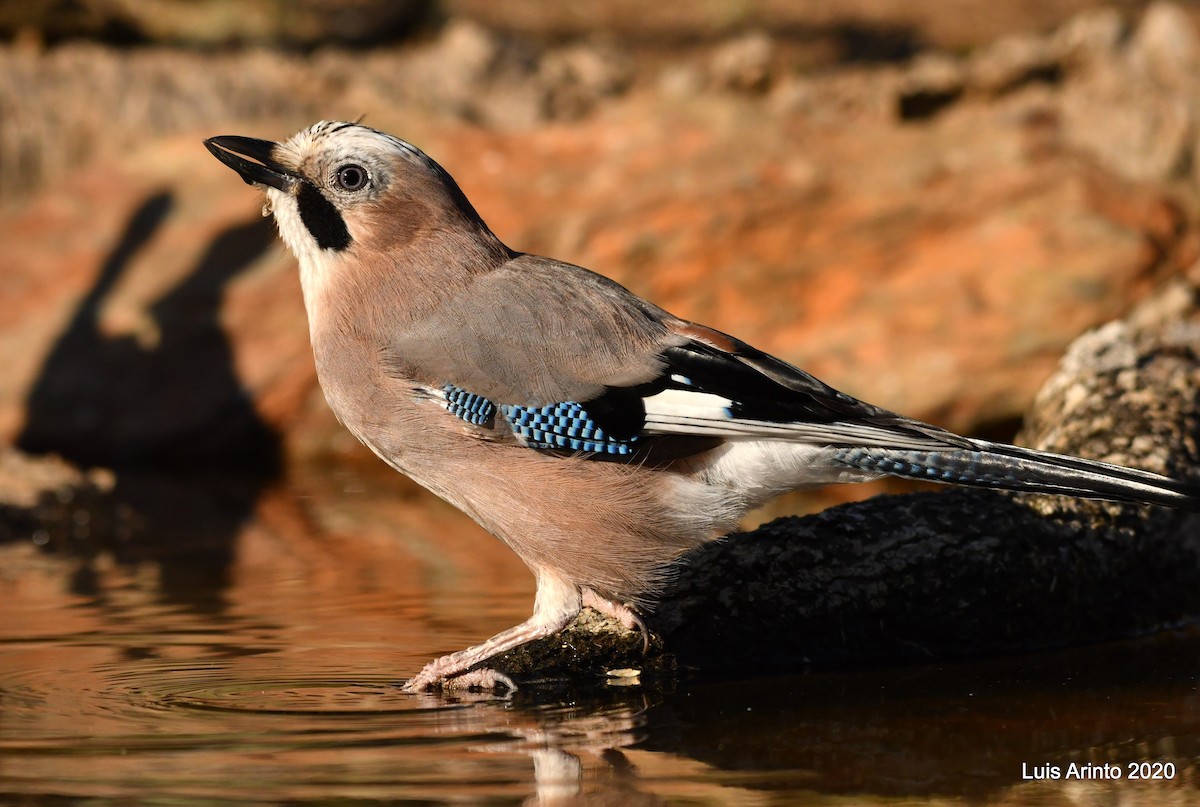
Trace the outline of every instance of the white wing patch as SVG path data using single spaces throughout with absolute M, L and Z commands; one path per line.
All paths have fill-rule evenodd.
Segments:
M 860 423 L 799 421 L 793 422 L 768 421 L 734 417 L 732 400 L 719 395 L 693 390 L 668 389 L 643 399 L 646 411 L 644 433 L 651 435 L 696 435 L 720 437 L 728 439 L 772 439 L 818 446 L 848 446 L 860 445 L 925 450 L 947 447 L 945 443 L 934 436 Z
M 648 421 L 652 414 L 668 417 L 672 415 L 686 417 L 705 417 L 729 419 L 732 400 L 719 395 L 699 391 L 669 388 L 644 399 Z

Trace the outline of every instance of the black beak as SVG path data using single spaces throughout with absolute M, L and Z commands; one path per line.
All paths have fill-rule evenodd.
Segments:
M 247 184 L 269 186 L 291 194 L 300 182 L 298 177 L 279 164 L 272 156 L 273 151 L 277 144 L 271 141 L 239 136 L 216 136 L 203 141 L 206 148 L 220 161 L 238 173 Z

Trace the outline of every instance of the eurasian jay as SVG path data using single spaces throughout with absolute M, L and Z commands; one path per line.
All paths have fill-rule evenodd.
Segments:
M 283 240 L 297 258 L 318 376 L 328 403 L 341 422 L 384 461 L 459 508 L 511 547 L 533 571 L 537 587 L 533 617 L 477 646 L 434 660 L 407 683 L 406 689 L 513 683 L 479 665 L 499 652 L 560 630 L 587 604 L 630 625 L 640 624 L 636 609 L 648 607 L 679 558 L 697 545 L 730 532 L 747 511 L 790 489 L 892 476 L 970 486 L 1058 494 L 1194 509 L 1200 501 L 1195 485 L 1139 470 L 964 437 L 857 400 L 787 363 L 721 332 L 674 316 L 603 276 L 577 266 L 511 250 L 492 233 L 447 171 L 409 143 L 357 123 L 320 122 L 281 143 L 232 135 L 210 138 L 205 145 L 218 159 L 265 192 Z

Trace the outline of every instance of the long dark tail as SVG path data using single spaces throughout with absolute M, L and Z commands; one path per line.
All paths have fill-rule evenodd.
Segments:
M 842 448 L 835 454 L 838 461 L 860 470 L 911 479 L 1004 490 L 1059 494 L 1129 503 L 1158 505 L 1200 512 L 1200 485 L 1117 465 L 1003 444 L 971 439 L 974 448 L 948 448 L 933 450 L 901 449 L 871 446 Z

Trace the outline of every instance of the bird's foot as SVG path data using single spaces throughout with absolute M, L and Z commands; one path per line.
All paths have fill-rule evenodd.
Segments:
M 479 668 L 457 673 L 447 670 L 453 665 L 442 663 L 451 657 L 447 655 L 428 664 L 402 687 L 403 691 L 410 693 L 418 693 L 431 690 L 452 691 L 499 691 L 515 692 L 518 687 L 511 677 L 501 672 L 488 668 Z
M 538 579 L 538 589 L 533 616 L 521 624 L 497 634 L 481 644 L 441 657 L 428 664 L 402 687 L 405 692 L 416 693 L 431 689 L 497 689 L 497 683 L 514 692 L 517 685 L 508 676 L 494 670 L 483 668 L 473 669 L 482 663 L 518 646 L 550 635 L 562 629 L 580 611 L 580 593 L 575 584 L 542 575 Z
M 640 632 L 643 640 L 643 654 L 649 649 L 650 638 L 648 628 L 640 616 L 627 604 L 605 598 L 588 589 L 582 589 L 582 605 L 588 607 L 618 622 L 627 630 L 632 631 L 636 630 Z

